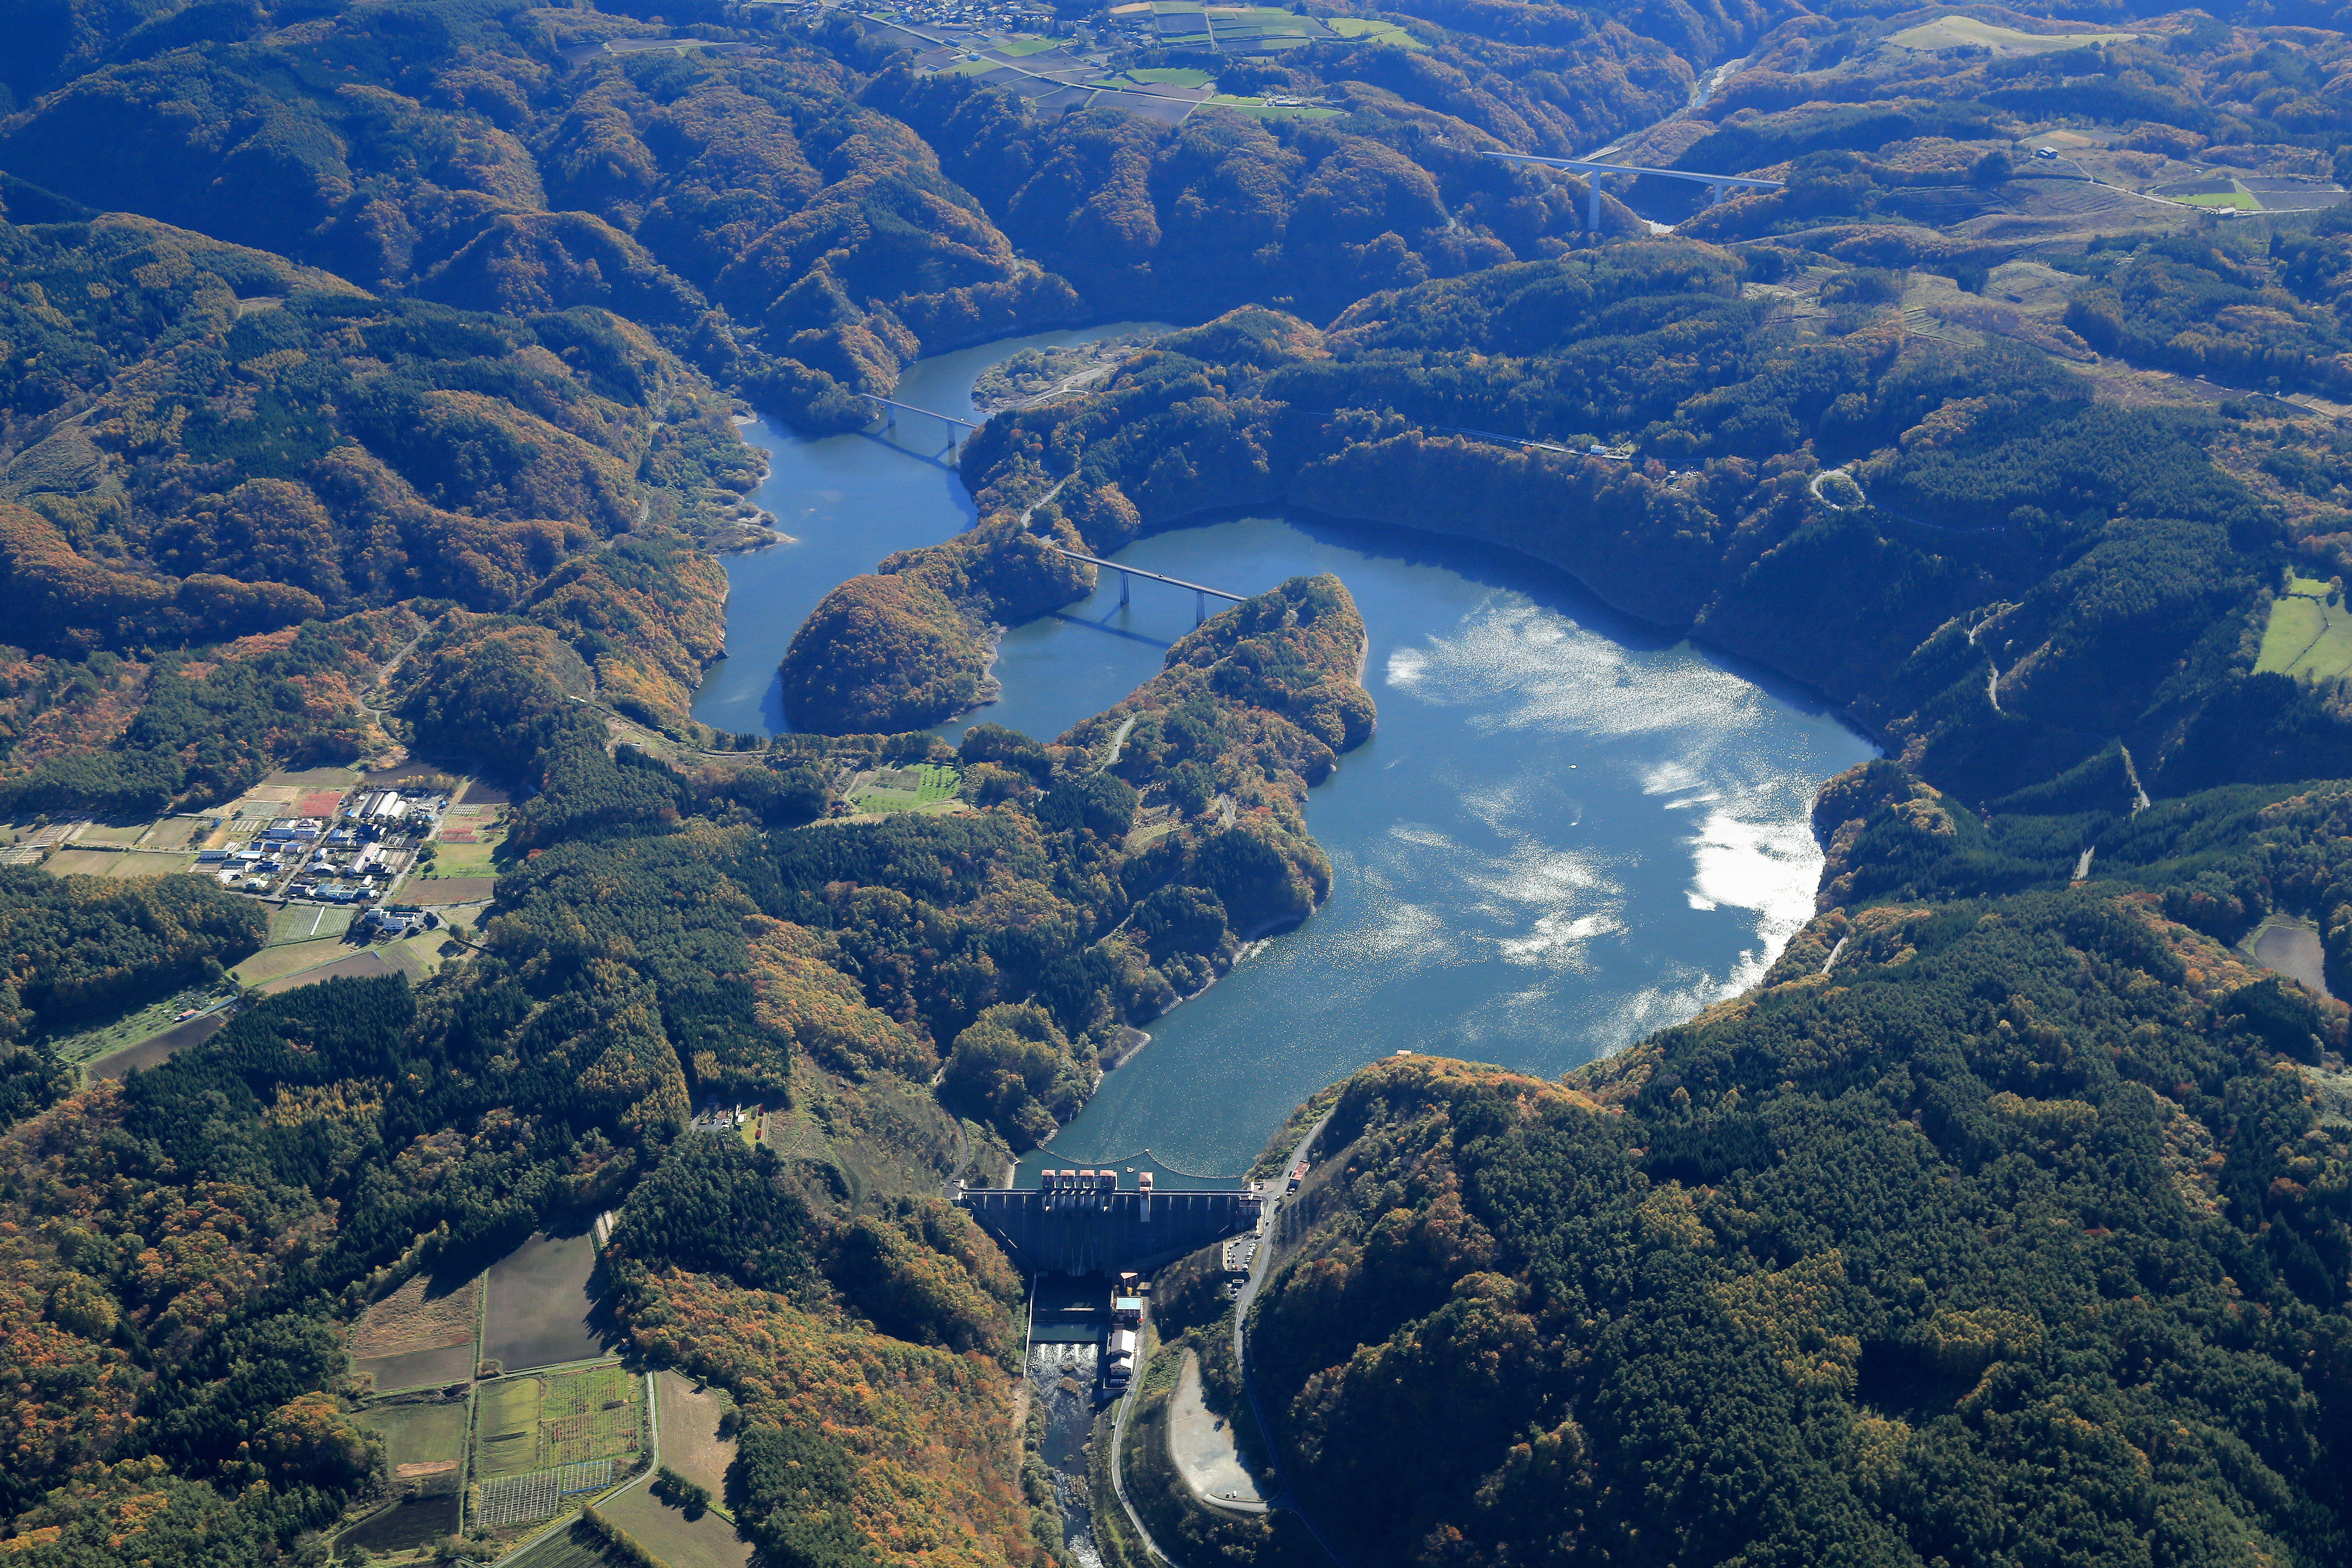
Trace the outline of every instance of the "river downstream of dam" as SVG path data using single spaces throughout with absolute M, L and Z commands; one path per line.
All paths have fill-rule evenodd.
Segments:
M 1612 610 L 1562 573 L 1510 552 L 1400 531 L 1296 516 L 1231 517 L 1141 538 L 1118 561 L 1246 595 L 1303 573 L 1334 572 L 1353 594 L 1370 631 L 1364 683 L 1379 707 L 1379 731 L 1308 797 L 1307 821 L 1335 867 L 1332 898 L 1302 925 L 1259 942 L 1226 979 L 1145 1026 L 1154 1040 L 1115 1072 L 1050 1147 L 1059 1164 L 1114 1159 L 1143 1150 L 1181 1170 L 1240 1172 L 1296 1103 L 1367 1062 L 1405 1049 L 1468 1058 L 1554 1077 L 1751 984 L 1809 913 L 1821 863 L 1808 813 L 1821 782 L 1874 753 L 1831 709 L 1790 686 Z M 772 454 L 772 471 L 755 497 L 795 542 L 730 558 L 729 658 L 712 669 L 694 712 L 719 729 L 772 733 L 783 727 L 775 668 L 798 625 L 827 591 L 897 550 L 946 540 L 974 519 L 940 422 L 902 414 L 895 432 L 805 439 L 762 421 L 744 433 Z M 1091 598 L 1007 633 L 996 668 L 1002 699 L 940 729 L 990 720 L 1048 741 L 1156 674 L 1167 648 L 1195 624 L 1192 594 L 1139 579 L 1124 609 L 1112 573 Z M 974 379 L 1017 351 L 1139 330 L 1121 323 L 988 344 L 910 366 L 896 395 L 903 403 L 970 418 Z

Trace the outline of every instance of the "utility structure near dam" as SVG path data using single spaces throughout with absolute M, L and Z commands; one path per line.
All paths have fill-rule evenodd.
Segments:
M 1029 1273 L 1093 1275 L 1155 1269 L 1223 1238 L 1255 1228 L 1262 1210 L 1262 1193 L 1254 1185 L 1225 1191 L 1153 1192 L 1147 1174 L 1134 1190 L 1119 1190 L 1116 1170 L 1046 1171 L 1039 1189 L 967 1188 L 959 1184 L 954 1200 Z
M 1120 606 L 1129 605 L 1130 598 L 1130 577 L 1136 576 L 1192 591 L 1196 597 L 1196 626 L 1207 619 L 1206 603 L 1211 596 L 1237 604 L 1246 602 L 1244 595 L 1102 559 L 1056 545 L 1056 549 L 1066 557 L 1104 570 L 1116 571 L 1120 574 Z
M 1502 162 L 1561 169 L 1587 175 L 1588 186 L 1585 229 L 1589 233 L 1598 233 L 1601 176 L 1654 176 L 1699 184 L 1708 188 L 1710 206 L 1724 199 L 1726 193 L 1750 190 L 1776 191 L 1785 187 L 1782 181 L 1612 163 L 1591 160 L 1565 159 L 1489 151 L 1486 155 Z

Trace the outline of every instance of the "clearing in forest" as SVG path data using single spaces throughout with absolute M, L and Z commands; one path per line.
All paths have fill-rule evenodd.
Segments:
M 2031 34 L 1959 15 L 1947 15 L 1891 36 L 1886 42 L 1916 51 L 1929 52 L 1959 47 L 1983 47 L 1996 56 L 2028 55 L 2131 41 L 2140 35 L 2126 32 L 2104 33 Z
M 707 1488 L 715 1498 L 724 1497 L 727 1471 L 736 1455 L 736 1439 L 719 1435 L 721 1420 L 734 1406 L 727 1392 L 712 1384 L 698 1387 L 695 1379 L 668 1369 L 656 1376 L 663 1465 L 689 1480 Z
M 857 811 L 871 813 L 913 812 L 940 813 L 953 812 L 961 806 L 955 794 L 961 776 L 956 768 L 925 763 L 901 768 L 880 768 L 861 775 L 851 784 L 851 804 Z
M 2352 671 L 2352 610 L 2340 601 L 2329 603 L 2329 584 L 2313 579 L 2294 578 L 2286 592 L 2273 601 L 2255 671 L 2284 673 L 2299 679 L 2326 683 Z
M 431 1397 L 375 1404 L 357 1414 L 356 1424 L 381 1436 L 384 1441 L 386 1471 L 394 1491 L 422 1496 L 454 1495 L 459 1487 L 465 1457 L 467 1409 L 463 1397 L 446 1399 Z
M 494 1380 L 478 1386 L 472 1453 L 477 1503 L 470 1511 L 485 1524 L 500 1528 L 551 1516 L 576 1495 L 599 1489 L 641 1466 L 644 1447 L 644 1380 L 614 1363 L 568 1373 L 534 1374 Z
M 539 1234 L 491 1267 L 488 1279 L 481 1358 L 505 1373 L 592 1359 L 603 1353 L 602 1338 L 587 1322 L 594 1304 L 589 1291 L 596 1256 L 595 1243 L 589 1235 L 560 1238 Z
M 361 952 L 346 957 L 261 983 L 258 988 L 265 994 L 272 994 L 333 978 L 372 978 L 387 977 L 400 972 L 377 952 Z
M 259 985 L 323 965 L 352 954 L 352 949 L 338 933 L 299 939 L 269 946 L 236 964 L 231 974 L 237 983 L 249 986 Z
M 705 1510 L 691 1518 L 681 1509 L 653 1497 L 648 1487 L 640 1484 L 602 1505 L 597 1510 L 670 1568 L 747 1568 L 751 1560 L 751 1547 L 739 1537 L 733 1526 L 715 1512 Z M 665 1464 L 668 1461 L 665 1435 Z
M 348 1340 L 355 1373 L 368 1378 L 378 1393 L 469 1382 L 475 1371 L 475 1339 L 480 1286 L 478 1276 L 453 1285 L 419 1274 L 369 1308 L 352 1327 Z

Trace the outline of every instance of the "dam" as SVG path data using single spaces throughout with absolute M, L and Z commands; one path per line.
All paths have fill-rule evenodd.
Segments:
M 1228 1191 L 1153 1192 L 1147 1174 L 1134 1190 L 1119 1190 L 1117 1171 L 1048 1171 L 1036 1189 L 957 1188 L 954 1201 L 1003 1246 L 1019 1268 L 1033 1274 L 1101 1275 L 1153 1270 L 1231 1235 L 1255 1229 L 1262 1210 L 1262 1195 L 1255 1184 Z

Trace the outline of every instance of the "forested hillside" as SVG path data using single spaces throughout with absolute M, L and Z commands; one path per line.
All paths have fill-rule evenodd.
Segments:
M 1884 733 L 1927 778 L 1983 803 L 2063 775 L 2121 735 L 2153 773 L 2287 779 L 2313 765 L 2300 705 L 2267 721 L 2293 743 L 2232 730 L 2228 761 L 2209 755 L 2226 713 L 2242 721 L 2261 618 L 2290 544 L 2280 513 L 2206 453 L 2218 430 L 2210 412 L 2117 409 L 2064 367 L 2002 343 L 1969 348 L 1912 338 L 1895 312 L 1864 313 L 1843 336 L 1778 329 L 1745 284 L 1753 266 L 1712 247 L 1658 240 L 1496 269 L 1366 300 L 1326 330 L 1252 310 L 1163 339 L 1090 396 L 999 418 L 964 450 L 975 488 L 1016 484 L 1041 448 L 1069 465 L 1071 479 L 1053 504 L 1100 551 L 1130 532 L 1223 507 L 1281 502 L 1500 542 L 1567 567 L 1621 605 L 1805 679 Z M 1832 472 L 1868 504 L 1825 504 L 1821 483 Z

